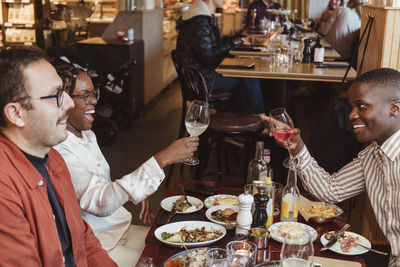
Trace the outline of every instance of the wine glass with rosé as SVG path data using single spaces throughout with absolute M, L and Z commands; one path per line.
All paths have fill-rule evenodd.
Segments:
M 288 168 L 290 164 L 288 163 L 292 160 L 294 164 L 294 158 L 291 151 L 289 147 L 289 141 L 293 136 L 295 131 L 293 122 L 284 107 L 280 107 L 274 109 L 270 111 L 269 115 L 270 119 L 270 132 L 272 136 L 279 141 L 285 143 L 289 154 L 289 158 L 285 159 L 283 165 Z
M 185 125 L 188 132 L 191 136 L 198 136 L 202 134 L 208 127 L 210 121 L 209 106 L 207 102 L 198 100 L 193 100 L 191 105 L 186 115 L 185 120 Z M 199 159 L 193 156 L 183 161 L 183 163 L 190 165 L 196 165 L 200 163 Z

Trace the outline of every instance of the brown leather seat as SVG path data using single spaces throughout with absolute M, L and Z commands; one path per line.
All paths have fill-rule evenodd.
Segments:
M 251 132 L 256 131 L 264 126 L 263 121 L 256 115 L 249 114 L 245 113 L 235 112 L 219 112 L 211 115 L 210 124 L 208 129 L 211 131 L 215 131 L 227 133 L 240 133 L 249 131 Z

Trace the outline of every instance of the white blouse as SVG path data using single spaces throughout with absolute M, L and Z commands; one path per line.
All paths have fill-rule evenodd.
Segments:
M 78 201 L 81 208 L 82 216 L 90 225 L 94 233 L 99 239 L 103 248 L 108 250 L 114 247 L 131 223 L 132 216 L 122 205 L 129 200 L 136 204 L 155 192 L 165 177 L 165 175 L 153 156 L 133 172 L 111 182 L 110 172 L 110 168 L 101 151 L 98 145 L 94 132 L 90 130 L 82 132 L 82 138 L 77 137 L 72 133 L 68 131 L 68 136 L 66 140 L 54 148 L 63 156 L 71 175 L 72 183 L 73 183 Z

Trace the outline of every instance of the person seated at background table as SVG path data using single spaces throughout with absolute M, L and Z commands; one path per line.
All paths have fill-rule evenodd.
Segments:
M 358 157 L 335 173 L 330 174 L 320 167 L 316 161 L 310 154 L 300 136 L 300 132 L 297 128 L 294 135 L 289 142 L 289 147 L 298 161 L 297 169 L 304 188 L 320 200 L 336 203 L 355 196 L 366 190 L 379 225 L 391 246 L 390 266 L 400 266 L 400 203 L 399 198 L 400 178 L 400 72 L 392 69 L 382 68 L 367 72 L 358 77 L 351 86 L 348 93 L 348 99 L 353 111 L 349 115 L 358 142 L 371 144 L 359 153 Z M 268 121 L 269 117 L 263 116 Z
M 267 9 L 277 9 L 277 10 L 282 8 L 281 4 L 276 0 L 256 0 L 250 4 L 247 11 L 246 22 L 246 26 L 247 28 L 256 27 L 260 25 L 261 24 L 261 20 L 265 18 L 269 20 L 274 20 L 278 17 L 279 19 L 279 16 L 275 14 L 271 14 Z
M 69 112 L 67 123 L 68 138 L 54 148 L 63 156 L 71 175 L 72 181 L 79 204 L 81 208 L 83 218 L 87 221 L 100 241 L 103 248 L 107 250 L 110 256 L 121 266 L 134 266 L 139 258 L 144 247 L 144 243 L 149 227 L 133 225 L 131 224 L 132 216 L 123 206 L 128 200 L 136 204 L 140 202 L 156 191 L 165 176 L 162 169 L 170 164 L 179 162 L 193 155 L 198 145 L 198 137 L 188 137 L 177 140 L 151 158 L 134 171 L 119 179 L 111 181 L 110 168 L 97 143 L 95 133 L 91 130 L 94 119 L 95 108 L 99 94 L 94 88 L 90 77 L 82 69 L 74 68 L 70 71 L 60 68 L 59 74 L 67 79 L 66 91 L 75 103 L 75 107 Z M 75 84 L 74 89 L 70 86 Z
M 186 67 L 192 67 L 199 70 L 205 79 L 209 93 L 215 93 L 231 91 L 235 91 L 238 93 L 236 99 L 239 103 L 234 107 L 239 110 L 256 114 L 260 114 L 264 113 L 264 106 L 263 97 L 258 79 L 223 77 L 215 72 L 215 69 L 228 54 L 231 49 L 248 41 L 239 37 L 229 37 L 221 38 L 217 21 L 213 13 L 217 7 L 221 7 L 224 0 L 198 0 L 177 20 L 177 29 L 179 30 L 176 48 L 177 55 L 182 64 Z
M 63 84 L 55 69 L 46 59 L 42 50 L 31 48 L 11 48 L 0 52 L 0 106 L 2 113 L 0 120 L 0 227 L 0 266 L 58 267 L 109 266 L 117 266 L 108 255 L 88 225 L 82 218 L 68 170 L 62 157 L 51 147 L 63 141 L 67 136 L 66 128 L 68 111 L 74 107 L 73 101 L 64 91 Z
M 355 9 L 344 6 L 343 0 L 330 0 L 327 10 L 323 13 L 321 17 L 313 27 L 319 34 L 323 36 L 326 40 L 340 55 L 344 60 L 349 60 L 353 52 L 356 53 L 355 49 L 358 49 L 357 45 L 359 36 L 359 32 L 361 25 L 361 21 Z

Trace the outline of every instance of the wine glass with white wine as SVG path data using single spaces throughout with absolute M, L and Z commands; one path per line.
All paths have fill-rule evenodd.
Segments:
M 198 136 L 202 134 L 206 130 L 208 126 L 210 121 L 209 106 L 207 102 L 198 100 L 193 100 L 191 105 L 186 115 L 185 121 L 185 125 L 188 132 L 191 136 Z M 196 165 L 200 163 L 199 159 L 193 156 L 183 161 L 183 163 L 190 165 Z

